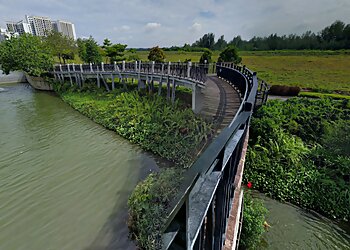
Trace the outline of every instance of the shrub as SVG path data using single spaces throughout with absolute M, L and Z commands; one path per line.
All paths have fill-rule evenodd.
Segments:
M 267 210 L 264 206 L 262 201 L 256 198 L 252 198 L 251 194 L 248 192 L 244 193 L 243 219 L 242 230 L 239 245 L 239 249 L 254 249 L 260 241 L 261 237 L 264 232 L 264 227 L 265 217 L 267 213 Z
M 128 202 L 129 210 L 129 219 L 128 223 L 132 236 L 132 238 L 136 240 L 138 245 L 142 249 L 148 249 L 152 250 L 161 248 L 162 244 L 160 236 L 161 235 L 160 231 L 166 220 L 167 216 L 167 210 L 170 200 L 177 192 L 180 183 L 182 179 L 182 171 L 175 168 L 167 169 L 155 174 L 151 174 L 142 182 L 138 184 L 130 197 Z

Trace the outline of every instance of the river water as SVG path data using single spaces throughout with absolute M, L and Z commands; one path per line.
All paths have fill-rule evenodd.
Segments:
M 23 84 L 0 85 L 0 98 L 0 250 L 34 250 L 49 249 L 53 250 L 106 249 L 135 249 L 135 245 L 127 239 L 128 232 L 126 224 L 127 214 L 127 199 L 138 181 L 152 169 L 157 168 L 155 159 L 120 137 L 98 125 L 72 109 L 57 97 L 46 92 L 37 92 Z
M 264 234 L 260 245 L 257 249 L 294 249 L 325 249 L 323 250 L 333 249 L 350 250 L 350 223 L 337 223 L 320 215 L 317 213 L 303 209 L 293 205 L 276 201 L 261 194 L 255 194 L 263 200 L 266 207 L 269 211 L 267 218 L 267 222 L 271 226 Z

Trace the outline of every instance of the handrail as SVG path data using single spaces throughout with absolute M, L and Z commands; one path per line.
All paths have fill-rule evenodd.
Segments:
M 256 73 L 251 71 L 244 66 L 238 66 L 231 63 L 221 63 L 216 66 L 217 76 L 229 82 L 231 86 L 235 86 L 241 92 L 242 102 L 236 115 L 229 126 L 224 129 L 199 157 L 186 173 L 181 185 L 179 193 L 170 205 L 168 217 L 163 229 L 163 237 L 164 249 L 168 249 L 173 243 L 178 245 L 185 238 L 185 242 L 182 247 L 188 249 L 205 247 L 209 249 L 221 249 L 229 211 L 234 189 L 233 182 L 236 170 L 241 157 L 244 139 L 247 133 L 251 116 L 254 108 L 258 87 L 258 81 Z
M 174 63 L 170 62 L 166 63 L 144 62 L 139 61 L 131 62 L 126 62 L 124 61 L 120 63 L 106 64 L 102 63 L 96 64 L 67 64 L 63 65 L 59 64 L 54 66 L 54 73 L 83 73 L 87 74 L 91 73 L 133 73 L 138 74 L 159 75 L 176 77 L 184 80 L 188 80 L 204 85 L 206 79 L 206 75 L 209 64 L 185 63 Z

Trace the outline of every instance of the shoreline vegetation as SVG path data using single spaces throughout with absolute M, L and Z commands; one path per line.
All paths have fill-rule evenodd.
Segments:
M 244 182 L 251 181 L 256 189 L 275 199 L 282 201 L 288 201 L 299 206 L 317 211 L 333 219 L 350 221 L 350 100 L 335 100 L 328 98 L 317 99 L 301 98 L 291 98 L 286 101 L 274 100 L 270 101 L 255 113 L 251 123 L 249 144 L 244 175 Z
M 115 90 L 108 93 L 92 85 L 86 85 L 82 90 L 69 84 L 62 85 L 58 82 L 55 86 L 55 90 L 64 101 L 79 112 L 101 125 L 115 132 L 131 142 L 137 144 L 142 148 L 174 163 L 173 167 L 163 168 L 157 173 L 152 173 L 137 185 L 128 201 L 129 213 L 129 219 L 128 224 L 132 237 L 141 249 L 159 249 L 161 245 L 160 230 L 166 219 L 166 215 L 171 199 L 176 195 L 184 173 L 191 164 L 203 146 L 213 134 L 213 125 L 193 113 L 186 103 L 181 100 L 176 100 L 174 105 L 167 101 L 165 97 L 145 91 L 138 91 L 135 84 L 128 84 L 128 91 L 124 90 L 122 83 L 117 85 Z M 186 92 L 181 95 L 186 96 Z

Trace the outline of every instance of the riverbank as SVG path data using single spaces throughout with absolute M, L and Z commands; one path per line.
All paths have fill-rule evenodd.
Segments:
M 78 111 L 94 121 L 124 137 L 131 142 L 139 145 L 142 149 L 152 152 L 173 163 L 173 167 L 163 169 L 158 173 L 150 174 L 145 180 L 138 184 L 129 199 L 129 218 L 128 222 L 132 238 L 136 240 L 138 246 L 144 249 L 155 249 L 160 246 L 159 231 L 162 227 L 169 202 L 176 193 L 183 176 L 183 171 L 189 167 L 203 145 L 212 133 L 212 125 L 193 113 L 186 103 L 176 100 L 174 105 L 167 101 L 165 97 L 150 93 L 134 90 L 126 92 L 123 86 L 118 85 L 114 91 L 108 93 L 91 85 L 86 84 L 83 90 L 72 88 L 68 85 L 57 84 L 55 88 L 63 100 Z
M 285 101 L 274 100 L 269 102 L 255 113 L 251 126 L 251 138 L 248 152 L 244 177 L 246 181 L 251 181 L 256 189 L 278 200 L 289 201 L 299 206 L 312 209 L 326 215 L 330 218 L 349 221 L 350 217 L 350 150 L 350 106 L 349 101 L 345 100 L 340 101 L 329 99 L 292 98 Z
M 26 78 L 23 72 L 19 72 L 19 71 L 12 72 L 8 75 L 4 74 L 2 70 L 0 70 L 0 84 L 18 83 L 27 82 L 26 79 Z

